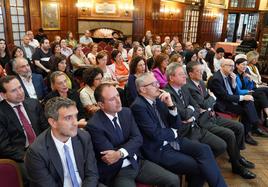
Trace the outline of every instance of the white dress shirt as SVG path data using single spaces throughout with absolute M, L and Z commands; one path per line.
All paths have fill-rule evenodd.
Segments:
M 68 147 L 70 156 L 74 167 L 75 173 L 79 186 L 81 187 L 82 183 L 82 181 L 79 174 L 75 159 L 74 154 L 73 148 L 72 145 L 72 140 L 70 137 L 66 143 L 64 143 L 60 141 L 54 136 L 52 131 L 51 130 L 51 135 L 53 140 L 55 144 L 60 157 L 64 174 L 64 181 L 63 186 L 66 187 L 73 187 L 67 164 L 65 155 L 64 146 L 65 145 L 69 146 Z
M 23 84 L 25 87 L 27 91 L 30 98 L 38 99 L 34 86 L 32 80 L 32 76 L 29 80 L 19 75 L 23 83 Z

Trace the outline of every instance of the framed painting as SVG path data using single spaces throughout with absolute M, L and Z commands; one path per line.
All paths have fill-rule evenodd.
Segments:
M 40 3 L 41 11 L 41 18 L 42 28 L 45 30 L 60 30 L 60 2 L 49 0 L 41 0 L 41 5 Z
M 209 7 L 213 6 L 211 7 L 225 8 L 226 8 L 225 3 L 226 3 L 225 0 L 206 0 L 205 3 L 205 7 L 209 6 Z

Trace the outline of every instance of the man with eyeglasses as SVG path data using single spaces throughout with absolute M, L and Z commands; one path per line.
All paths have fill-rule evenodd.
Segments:
M 252 130 L 256 131 L 260 134 L 264 134 L 262 130 L 258 128 L 260 121 L 255 108 L 254 104 L 254 100 L 252 95 L 237 95 L 235 90 L 237 85 L 236 84 L 236 76 L 233 72 L 234 68 L 234 64 L 233 60 L 229 59 L 224 59 L 221 65 L 221 69 L 214 74 L 208 85 L 210 90 L 214 93 L 217 99 L 215 106 L 215 110 L 220 112 L 237 114 L 241 116 L 241 122 L 243 123 L 245 130 L 245 142 L 252 145 L 256 145 L 259 143 L 251 137 L 249 133 L 253 131 Z
M 137 181 L 146 184 L 169 187 L 175 187 L 179 186 L 179 181 L 178 176 L 152 162 L 145 160 L 141 157 L 140 150 L 142 143 L 142 137 L 131 112 L 130 109 L 122 107 L 122 106 L 119 94 L 116 88 L 112 85 L 108 83 L 105 83 L 98 86 L 95 90 L 94 95 L 100 109 L 93 116 L 86 127 L 86 130 L 90 132 L 95 151 L 100 177 L 100 181 L 107 186 L 120 187 L 136 187 L 135 181 Z
M 181 120 L 176 107 L 173 102 L 169 93 L 159 89 L 159 84 L 152 73 L 145 73 L 136 79 L 136 85 L 139 95 L 131 106 L 131 109 L 135 119 L 143 136 L 143 141 L 142 152 L 145 158 L 157 163 L 161 166 L 168 169 L 173 172 L 181 174 L 186 174 L 188 179 L 188 186 L 193 187 L 202 187 L 206 180 L 210 186 L 222 187 L 226 185 L 215 160 L 212 151 L 208 145 L 204 144 L 181 137 L 180 133 L 177 132 L 181 127 Z

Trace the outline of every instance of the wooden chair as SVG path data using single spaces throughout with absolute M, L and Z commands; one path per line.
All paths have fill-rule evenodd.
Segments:
M 23 187 L 23 184 L 21 174 L 18 166 L 16 162 L 12 160 L 8 159 L 0 159 L 0 186 L 3 187 Z

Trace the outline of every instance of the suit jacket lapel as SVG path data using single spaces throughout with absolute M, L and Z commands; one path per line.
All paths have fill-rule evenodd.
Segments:
M 6 111 L 7 115 L 10 115 L 10 119 L 14 119 L 15 120 L 15 124 L 18 130 L 22 132 L 23 132 L 23 129 L 19 119 L 16 113 L 12 107 L 4 100 L 3 103 L 5 106 L 4 108 L 6 109 L 5 113 Z
M 22 86 L 25 93 L 25 97 L 30 97 L 25 86 L 22 81 L 21 77 L 18 75 L 17 76 L 18 80 L 20 81 L 21 85 Z
M 60 177 L 62 183 L 63 185 L 64 177 L 63 169 L 60 156 L 58 152 L 55 144 L 52 138 L 51 134 L 51 130 L 48 130 L 47 139 L 47 146 L 49 158 L 51 158 L 51 162 L 53 163 L 54 167 L 55 168 L 57 172 Z
M 76 164 L 81 178 L 83 181 L 84 175 L 83 164 L 84 160 L 83 153 L 84 148 L 82 146 L 80 141 L 79 140 L 78 136 L 76 136 L 72 138 L 72 144 L 75 158 Z

